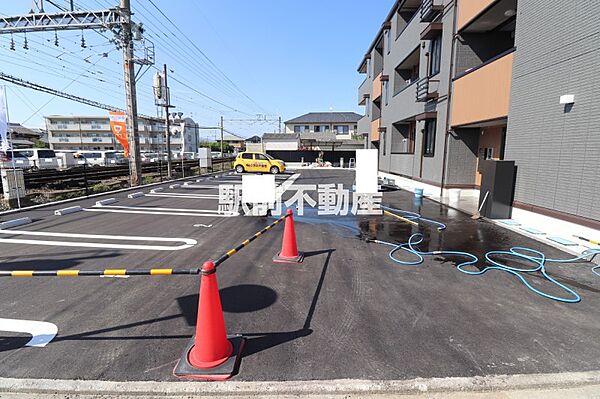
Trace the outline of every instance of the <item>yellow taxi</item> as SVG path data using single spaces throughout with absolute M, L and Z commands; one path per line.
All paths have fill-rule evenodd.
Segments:
M 250 172 L 268 172 L 274 174 L 282 173 L 285 172 L 285 165 L 284 161 L 275 159 L 269 155 L 257 152 L 243 152 L 238 154 L 234 163 L 234 168 L 237 173 Z

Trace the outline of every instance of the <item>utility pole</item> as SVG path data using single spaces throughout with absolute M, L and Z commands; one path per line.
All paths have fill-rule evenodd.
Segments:
M 279 134 L 283 133 L 282 132 L 282 119 L 280 115 L 278 119 L 279 125 Z
M 138 127 L 137 102 L 136 93 L 135 70 L 133 45 L 131 23 L 131 7 L 130 0 L 120 0 L 120 4 L 121 14 L 120 19 L 122 31 L 123 58 L 126 101 L 127 105 L 126 109 L 127 123 L 127 133 L 130 155 L 129 160 L 130 172 L 130 182 L 131 186 L 137 186 L 141 184 L 142 180 L 142 174 L 140 158 L 140 147 Z
M 147 47 L 143 39 L 140 26 L 133 23 L 131 19 L 131 7 L 130 0 L 120 0 L 119 8 L 111 8 L 106 10 L 90 11 L 83 10 L 79 11 L 68 10 L 51 2 L 49 3 L 62 10 L 58 13 L 48 14 L 44 12 L 44 0 L 32 0 L 32 9 L 29 14 L 4 17 L 0 17 L 0 34 L 26 33 L 48 31 L 55 32 L 65 30 L 109 30 L 114 34 L 117 47 L 123 49 L 124 79 L 125 83 L 127 127 L 127 135 L 130 152 L 130 181 L 132 186 L 140 184 L 142 179 L 141 169 L 136 92 L 136 83 L 135 64 L 146 66 L 154 64 L 154 51 L 153 46 Z M 112 107 L 65 93 L 0 73 L 0 79 L 7 81 L 16 81 L 19 85 L 54 94 L 64 98 L 111 110 Z M 134 39 L 144 43 L 145 56 L 136 58 L 134 52 Z M 132 32 L 134 24 L 139 38 L 133 37 Z M 73 1 L 68 2 L 74 6 Z
M 172 178 L 172 169 L 171 146 L 170 121 L 169 114 L 170 102 L 170 98 L 168 86 L 167 75 L 167 66 L 168 65 L 164 64 L 163 69 L 163 82 L 165 90 L 164 97 L 165 128 L 166 139 L 167 153 L 167 178 L 170 179 Z
M 224 118 L 225 117 L 221 116 L 220 127 L 221 142 L 220 144 L 221 158 L 223 158 L 224 152 L 223 154 L 224 148 L 223 142 L 224 138 Z

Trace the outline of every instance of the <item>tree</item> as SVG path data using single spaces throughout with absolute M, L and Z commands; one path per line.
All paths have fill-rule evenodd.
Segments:
M 33 146 L 33 148 L 48 148 L 48 145 L 41 140 L 37 139 L 39 140 L 36 140 Z

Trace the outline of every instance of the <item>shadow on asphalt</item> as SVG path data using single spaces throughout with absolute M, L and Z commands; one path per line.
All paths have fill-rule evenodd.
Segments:
M 25 346 L 26 343 L 30 341 L 31 337 L 25 334 L 16 336 L 12 335 L 8 336 L 0 335 L 0 352 L 15 350 Z
M 273 347 L 290 342 L 297 339 L 311 335 L 313 331 L 310 327 L 318 302 L 331 257 L 335 249 L 329 249 L 320 251 L 306 252 L 304 258 L 327 254 L 322 269 L 320 277 L 302 328 L 293 331 L 283 332 L 248 333 L 241 334 L 247 338 L 246 344 L 243 355 L 244 357 L 252 355 Z
M 116 258 L 122 254 L 118 252 L 113 252 L 102 254 L 101 251 L 96 251 L 98 255 L 83 256 L 79 256 L 75 258 L 59 259 L 36 259 L 31 256 L 24 258 L 21 257 L 22 261 L 16 261 L 0 262 L 0 271 L 22 270 L 55 270 L 69 269 L 77 266 L 83 264 L 85 260 L 100 259 L 105 259 Z M 33 269 L 32 269 L 32 265 L 34 265 Z

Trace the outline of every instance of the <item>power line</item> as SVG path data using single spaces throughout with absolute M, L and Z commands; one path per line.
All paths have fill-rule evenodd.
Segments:
M 218 67 L 195 43 L 155 4 L 153 0 L 148 0 L 151 5 L 180 33 L 214 68 L 218 72 L 238 91 L 260 109 L 264 112 L 267 113 L 261 106 L 244 92 L 220 69 Z

